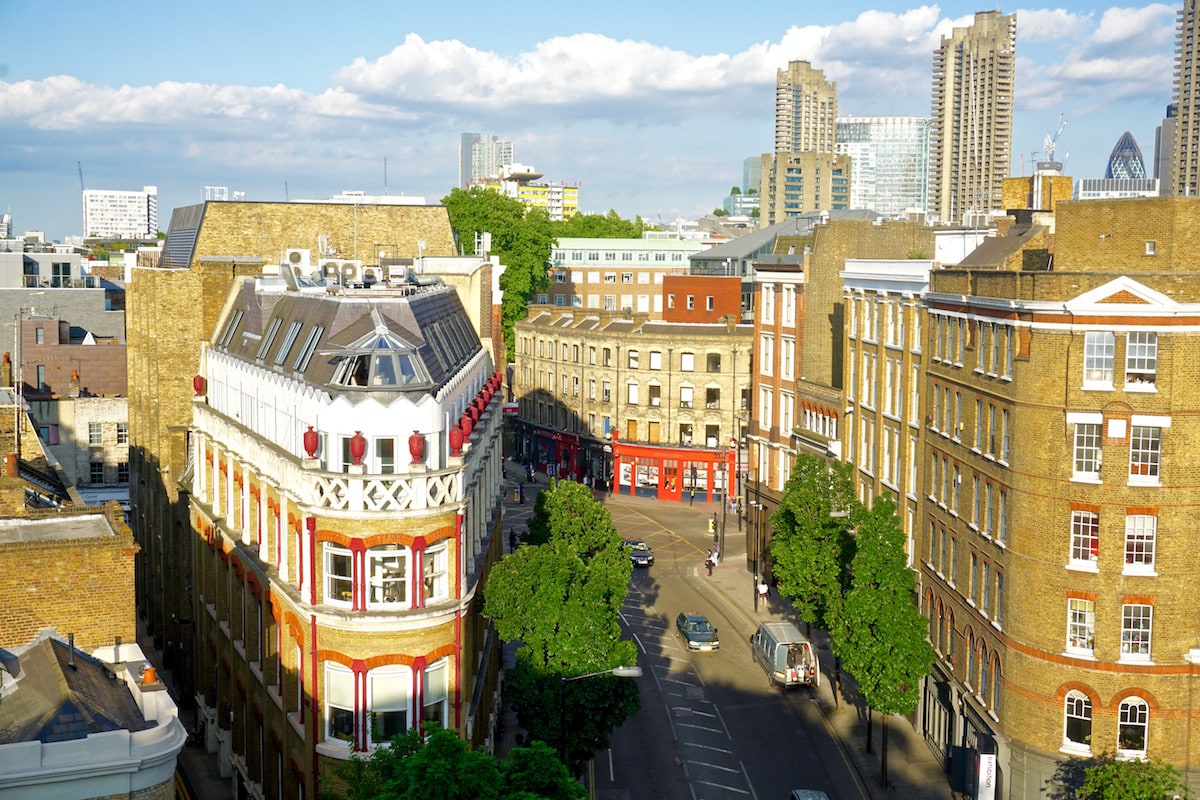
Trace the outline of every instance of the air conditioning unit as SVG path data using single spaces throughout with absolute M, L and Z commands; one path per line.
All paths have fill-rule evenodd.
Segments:
M 285 263 L 286 263 L 296 268 L 307 269 L 311 267 L 311 250 L 304 248 L 288 248 L 285 252 Z
M 318 263 L 322 276 L 328 280 L 343 284 L 356 284 L 362 282 L 362 260 L 340 259 L 321 259 Z
M 361 267 L 361 280 L 364 285 L 369 287 L 376 284 L 381 284 L 384 280 L 384 269 L 376 265 Z

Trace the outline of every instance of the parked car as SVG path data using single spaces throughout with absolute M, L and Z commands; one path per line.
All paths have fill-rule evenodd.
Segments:
M 789 800 L 830 800 L 828 794 L 820 790 L 802 789 L 795 789 L 790 793 Z
M 631 562 L 634 567 L 648 567 L 654 564 L 654 555 L 652 550 L 646 542 L 638 540 L 626 540 L 626 544 L 630 550 L 630 556 Z
M 717 630 L 704 615 L 693 612 L 681 612 L 676 619 L 676 626 L 680 635 L 685 641 L 689 650 L 702 651 L 709 651 L 718 650 L 720 645 Z

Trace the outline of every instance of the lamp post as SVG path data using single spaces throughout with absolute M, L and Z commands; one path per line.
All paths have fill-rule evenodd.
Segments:
M 753 523 L 754 527 L 753 563 L 754 583 L 753 589 L 754 593 L 754 611 L 758 612 L 760 595 L 759 587 L 765 580 L 761 567 L 762 546 L 761 541 L 761 520 L 763 505 L 756 501 L 751 501 L 750 506 L 754 509 L 755 515 Z
M 560 689 L 559 696 L 560 704 L 559 715 L 560 729 L 559 752 L 561 760 L 566 767 L 567 763 L 566 726 L 565 720 L 566 716 L 566 687 L 568 683 L 603 675 L 611 675 L 624 678 L 637 678 L 643 676 L 643 669 L 639 666 L 620 666 L 613 668 L 560 679 Z

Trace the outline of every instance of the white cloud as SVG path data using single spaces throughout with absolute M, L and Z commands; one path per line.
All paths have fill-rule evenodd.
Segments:
M 1017 24 L 1018 52 L 1023 43 L 1047 42 L 1073 39 L 1085 34 L 1095 25 L 1092 14 L 1078 14 L 1060 8 L 1056 9 L 1030 9 L 1017 11 Z

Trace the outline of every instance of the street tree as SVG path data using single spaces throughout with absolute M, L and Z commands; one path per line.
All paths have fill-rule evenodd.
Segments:
M 632 571 L 626 548 L 605 507 L 594 500 L 590 490 L 578 483 L 562 481 L 542 493 L 549 538 L 544 544 L 524 545 L 494 566 L 486 583 L 484 609 L 502 639 L 521 642 L 514 667 L 507 672 L 506 690 L 522 726 L 533 739 L 555 744 L 574 773 L 595 750 L 605 748 L 611 731 L 639 709 L 640 700 L 636 682 L 607 675 L 573 681 L 579 676 L 636 664 L 635 643 L 623 639 L 618 617 Z
M 935 654 L 926 636 L 927 623 L 917 607 L 915 595 L 915 573 L 907 566 L 904 535 L 894 502 L 887 494 L 876 498 L 870 510 L 859 506 L 852 516 L 855 543 L 854 554 L 850 567 L 850 583 L 836 628 L 835 646 L 840 650 L 844 666 L 854 677 L 869 711 L 873 709 L 882 713 L 882 784 L 887 786 L 887 744 L 889 715 L 913 713 L 918 702 L 921 680 L 929 673 Z M 867 748 L 870 752 L 871 725 L 868 713 Z
M 1178 770 L 1161 760 L 1119 760 L 1111 755 L 1106 755 L 1083 767 L 1083 784 L 1075 793 L 1076 800 L 1164 800 L 1175 797 L 1186 798 L 1191 796 Z
M 584 800 L 587 791 L 570 774 L 551 749 L 542 743 L 512 749 L 506 760 L 498 762 L 488 753 L 472 749 L 453 732 L 435 726 L 422 732 L 413 728 L 367 756 L 355 755 L 335 771 L 350 800 L 554 800 Z M 338 793 L 335 787 L 327 784 L 323 795 Z
M 548 214 L 542 209 L 526 209 L 520 201 L 475 185 L 469 189 L 455 188 L 441 201 L 447 208 L 452 228 L 458 238 L 460 251 L 473 252 L 476 235 L 486 232 L 491 234 L 491 252 L 499 257 L 504 270 L 499 279 L 499 285 L 503 292 L 501 323 L 508 347 L 507 360 L 512 361 L 515 355 L 513 325 L 525 317 L 528 305 L 538 293 L 549 287 L 548 266 L 554 235 Z
M 801 620 L 828 631 L 840 606 L 845 586 L 845 565 L 849 563 L 853 542 L 849 534 L 849 510 L 854 503 L 851 465 L 801 454 L 797 459 L 777 511 L 770 517 L 774 533 L 770 545 L 775 575 L 781 595 L 791 600 Z
M 633 220 L 627 220 L 619 216 L 615 210 L 610 209 L 607 214 L 576 214 L 563 220 L 552 222 L 552 230 L 556 238 L 641 238 L 646 226 L 640 215 Z

